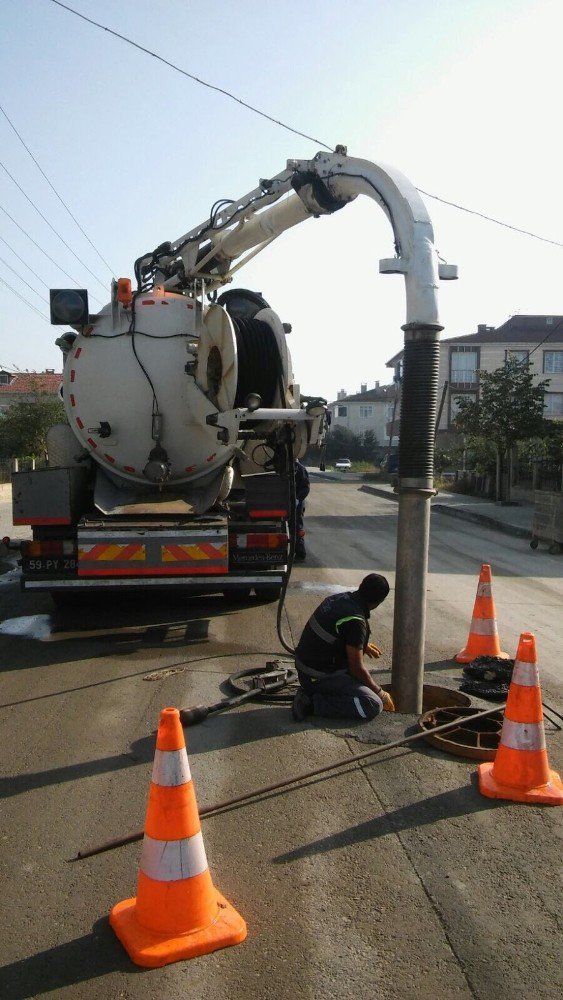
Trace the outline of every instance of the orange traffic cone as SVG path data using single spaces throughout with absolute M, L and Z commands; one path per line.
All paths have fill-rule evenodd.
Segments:
M 481 568 L 471 624 L 466 647 L 455 656 L 455 661 L 467 664 L 479 656 L 496 656 L 508 659 L 508 654 L 501 651 L 499 642 L 494 601 L 492 595 L 492 581 L 491 568 L 489 564 L 483 564 Z
M 545 740 L 541 693 L 536 656 L 535 638 L 532 633 L 526 632 L 521 634 L 511 682 L 509 689 L 499 747 L 493 763 L 484 763 L 478 766 L 479 789 L 484 796 L 521 802 L 563 805 L 563 784 L 558 774 L 549 769 Z
M 158 967 L 183 959 L 195 957 L 243 941 L 247 933 L 245 921 L 214 887 L 208 867 L 202 836 L 199 816 L 179 714 L 176 708 L 165 708 L 160 715 L 154 764 L 145 824 L 145 830 L 136 897 L 119 902 L 110 912 L 110 924 L 133 961 L 140 966 Z

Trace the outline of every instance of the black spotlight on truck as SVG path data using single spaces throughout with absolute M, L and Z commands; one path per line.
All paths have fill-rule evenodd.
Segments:
M 86 326 L 89 322 L 88 291 L 83 289 L 50 289 L 50 321 L 52 325 Z

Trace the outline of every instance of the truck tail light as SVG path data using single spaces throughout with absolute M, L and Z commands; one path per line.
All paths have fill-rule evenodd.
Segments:
M 35 558 L 43 556 L 76 556 L 76 545 L 74 541 L 70 540 L 61 540 L 51 541 L 42 540 L 24 541 L 22 548 L 22 553 L 25 558 Z
M 288 538 L 286 533 L 279 532 L 273 533 L 264 532 L 262 533 L 250 533 L 238 534 L 230 536 L 231 545 L 239 549 L 245 548 L 252 549 L 282 549 L 286 547 L 288 542 Z

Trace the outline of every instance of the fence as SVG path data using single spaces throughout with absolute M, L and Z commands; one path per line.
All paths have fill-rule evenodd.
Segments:
M 24 471 L 28 471 L 45 467 L 47 463 L 45 459 L 37 459 L 33 457 L 15 458 L 7 462 L 0 463 L 0 483 L 10 483 L 12 472 Z

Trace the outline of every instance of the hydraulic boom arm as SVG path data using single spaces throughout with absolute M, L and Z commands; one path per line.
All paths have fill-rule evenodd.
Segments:
M 137 260 L 135 267 L 139 287 L 145 289 L 159 283 L 168 288 L 188 288 L 204 281 L 207 292 L 231 282 L 234 272 L 284 231 L 309 218 L 334 213 L 362 193 L 370 197 L 383 209 L 393 228 L 396 257 L 380 260 L 380 272 L 385 273 L 402 273 L 405 278 L 407 305 L 407 323 L 439 324 L 437 297 L 438 278 L 457 278 L 457 268 L 438 261 L 430 218 L 416 189 L 407 178 L 394 168 L 347 156 L 344 147 L 338 147 L 335 153 L 320 152 L 311 160 L 289 160 L 286 169 L 273 178 L 260 180 L 258 187 L 236 201 L 221 204 L 211 212 L 210 218 L 172 243 L 166 243 Z

